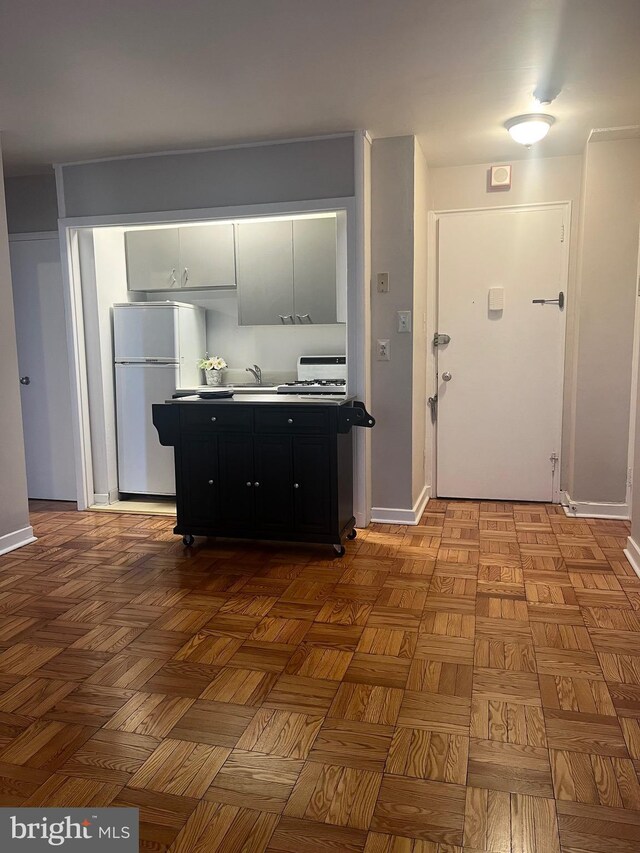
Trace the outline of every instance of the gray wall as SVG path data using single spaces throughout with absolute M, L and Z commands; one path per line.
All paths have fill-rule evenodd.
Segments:
M 412 136 L 374 140 L 372 151 L 372 267 L 371 330 L 373 355 L 372 370 L 372 409 L 376 418 L 376 427 L 372 434 L 372 501 L 374 508 L 411 510 L 425 485 L 424 455 L 426 420 L 426 335 L 423 328 L 423 317 L 426 311 L 427 247 L 427 168 L 423 153 Z M 397 313 L 400 309 L 412 311 L 413 330 L 411 334 L 397 332 Z M 377 361 L 376 356 L 377 339 L 389 339 L 391 361 Z M 389 272 L 390 289 L 388 293 L 377 293 L 376 277 L 379 272 Z
M 2 173 L 2 161 L 0 152 L 0 304 L 3 308 L 0 312 L 0 390 L 2 397 L 0 414 L 0 537 L 29 527 L 26 474 L 19 379 L 12 289 Z
M 561 484 L 563 488 L 569 486 L 572 457 L 571 436 L 573 401 L 576 307 L 576 278 L 581 197 L 582 156 L 571 156 L 515 161 L 512 165 L 512 188 L 508 191 L 490 192 L 487 188 L 487 173 L 491 164 L 435 168 L 430 171 L 433 209 L 438 211 L 565 201 L 572 201 L 572 211 L 566 338 L 565 373 Z
M 640 138 L 591 142 L 586 146 L 582 210 L 582 231 L 580 235 L 578 341 L 575 381 L 575 416 L 572 445 L 574 455 L 569 490 L 572 499 L 577 501 L 624 502 L 626 498 L 633 335 L 640 218 Z
M 11 177 L 5 178 L 5 188 L 8 228 L 9 234 L 52 231 L 57 231 L 58 225 L 57 198 L 55 176 L 52 170 L 49 174 L 42 174 L 26 176 Z
M 133 213 L 204 208 L 354 196 L 354 134 L 316 140 L 234 148 L 118 159 L 62 166 L 66 217 Z

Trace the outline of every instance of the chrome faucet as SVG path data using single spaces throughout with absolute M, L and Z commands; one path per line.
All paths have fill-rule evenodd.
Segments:
M 251 373 L 255 379 L 258 384 L 262 384 L 262 372 L 260 367 L 256 364 L 254 364 L 252 369 L 251 367 L 246 368 L 246 371 Z

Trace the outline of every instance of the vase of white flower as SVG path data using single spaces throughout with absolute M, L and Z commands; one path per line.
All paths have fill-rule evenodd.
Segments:
M 210 357 L 207 352 L 204 358 L 198 362 L 198 367 L 204 370 L 206 383 L 209 386 L 218 386 L 223 384 L 223 373 L 227 365 L 226 361 L 222 358 L 218 356 Z

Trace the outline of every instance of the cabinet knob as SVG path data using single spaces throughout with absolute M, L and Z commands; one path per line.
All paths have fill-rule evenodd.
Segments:
M 254 484 L 254 488 L 255 486 L 256 488 L 260 486 L 260 483 L 256 481 Z
M 252 485 L 253 484 L 249 481 L 247 481 L 246 484 L 247 487 L 251 487 Z
M 299 489 L 299 487 L 300 487 L 298 483 L 294 483 L 293 485 L 294 489 Z
M 215 484 L 214 483 L 214 482 L 211 478 L 209 481 L 208 479 L 208 484 L 211 485 Z
M 287 423 L 289 424 L 293 424 L 293 420 L 292 418 L 288 418 Z
M 216 422 L 217 418 L 214 416 L 215 417 L 211 417 L 211 421 L 214 422 Z

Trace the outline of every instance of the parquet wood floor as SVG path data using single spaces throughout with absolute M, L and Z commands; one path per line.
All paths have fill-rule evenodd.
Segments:
M 71 505 L 35 502 L 32 517 L 38 541 L 0 558 L 0 805 L 134 806 L 140 809 L 142 850 L 176 853 L 565 853 L 637 853 L 640 849 L 640 583 L 622 553 L 629 527 L 622 522 L 569 519 L 554 506 L 432 500 L 418 527 L 373 525 L 348 544 L 345 558 L 333 560 L 327 548 L 205 540 L 186 553 L 166 517 L 75 512 Z

